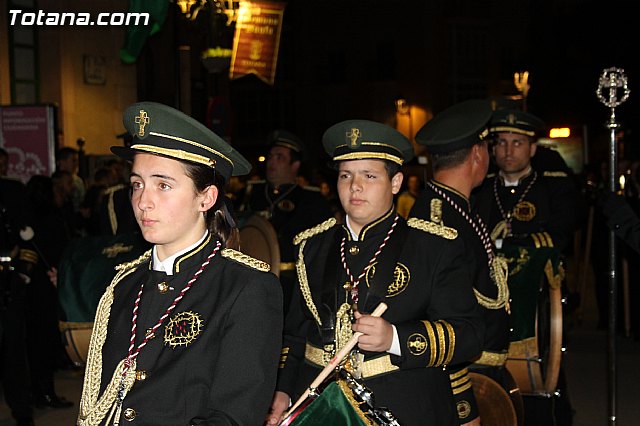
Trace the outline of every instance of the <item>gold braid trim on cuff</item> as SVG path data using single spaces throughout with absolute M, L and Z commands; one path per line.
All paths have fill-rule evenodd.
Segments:
M 470 380 L 469 376 L 466 373 L 465 375 L 455 380 L 451 380 L 451 385 L 454 390 L 454 394 L 456 394 L 456 393 L 455 389 L 469 382 Z
M 27 249 L 21 249 L 19 252 L 19 259 L 23 261 L 35 264 L 39 263 L 38 262 L 38 255 L 35 251 Z
M 456 372 L 450 373 L 449 376 L 450 380 L 453 381 L 458 379 L 463 376 L 468 375 L 468 369 L 466 368 L 464 368 Z
M 428 347 L 430 351 L 430 358 L 427 367 L 431 367 L 435 366 L 436 356 L 436 342 L 435 333 L 433 325 L 430 321 L 423 321 L 423 324 L 427 333 L 428 340 Z
M 540 240 L 537 233 L 532 233 L 531 236 L 532 239 L 536 248 L 539 248 L 544 246 Z
M 442 350 L 444 355 L 443 365 L 448 365 L 451 361 L 454 355 L 456 339 L 455 332 L 452 326 L 447 321 L 441 320 L 436 321 L 444 327 L 443 333 L 446 334 L 446 342 Z
M 456 395 L 460 394 L 466 391 L 472 387 L 473 383 L 469 380 L 465 385 L 464 385 L 451 390 L 454 395 Z
M 471 378 L 467 375 L 466 375 L 455 381 L 451 381 L 451 386 L 453 394 L 456 395 L 460 394 L 472 387 L 472 385 Z

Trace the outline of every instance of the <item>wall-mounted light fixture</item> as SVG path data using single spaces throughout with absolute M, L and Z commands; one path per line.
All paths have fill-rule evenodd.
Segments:
M 528 93 L 530 89 L 530 84 L 528 83 L 529 73 L 527 70 L 522 72 L 518 72 L 514 73 L 514 84 L 516 88 L 521 94 L 523 102 L 523 111 L 527 112 L 527 105 L 526 101 Z
M 404 97 L 400 96 L 395 100 L 396 111 L 397 113 L 402 114 L 410 114 L 410 107 L 407 101 Z
M 191 13 L 191 10 L 194 4 L 195 4 L 200 1 L 198 0 L 176 0 L 176 4 L 180 9 L 182 14 L 183 14 L 189 18 Z
M 227 15 L 227 25 L 231 25 L 236 20 L 239 7 L 239 1 L 237 0 L 175 0 L 176 5 L 179 6 L 181 12 L 187 19 L 192 20 L 196 19 L 200 10 L 204 8 L 208 4 L 217 13 L 223 13 Z
M 552 138 L 567 138 L 571 136 L 571 132 L 570 128 L 566 127 L 562 127 L 564 128 L 554 128 L 550 129 L 549 133 L 549 137 Z

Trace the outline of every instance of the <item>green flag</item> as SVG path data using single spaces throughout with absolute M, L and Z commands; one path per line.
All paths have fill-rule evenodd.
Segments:
M 136 25 L 135 19 L 133 19 L 127 29 L 124 46 L 120 51 L 120 57 L 122 62 L 126 64 L 135 63 L 148 37 L 159 31 L 166 18 L 169 4 L 169 0 L 130 0 L 128 14 L 137 13 L 135 14 L 147 13 L 149 17 L 147 25 L 143 25 L 139 21 Z M 139 20 L 144 23 L 144 18 Z
M 368 424 L 373 424 L 365 416 L 352 396 L 352 391 L 350 391 L 344 382 L 339 381 L 330 383 L 317 399 L 316 399 L 289 424 L 291 426 L 364 426 Z

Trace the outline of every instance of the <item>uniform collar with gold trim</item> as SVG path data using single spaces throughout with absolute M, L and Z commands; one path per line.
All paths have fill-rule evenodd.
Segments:
M 463 194 L 457 190 L 447 185 L 437 181 L 434 178 L 431 182 L 436 186 L 445 192 L 446 192 L 449 197 L 453 199 L 454 203 L 455 201 L 458 206 L 467 206 L 467 212 L 471 212 L 471 204 L 469 199 Z
M 367 238 L 372 238 L 380 234 L 386 234 L 392 224 L 396 214 L 396 209 L 394 204 L 390 210 L 382 216 L 363 227 L 358 236 L 358 241 L 363 241 Z M 343 223 L 343 227 L 347 232 L 349 241 L 353 239 L 351 230 Z
M 193 264 L 198 264 L 201 258 L 202 257 L 197 255 L 204 250 L 207 246 L 216 241 L 208 231 L 207 231 L 203 237 L 197 243 L 174 255 L 162 262 L 166 266 L 173 265 L 165 271 L 168 275 L 172 275 L 180 273 L 181 269 L 189 268 Z M 158 260 L 155 253 L 155 248 L 154 246 L 152 260 L 150 263 L 150 270 L 156 270 Z
M 534 169 L 530 166 L 529 165 L 529 169 L 526 174 L 521 177 L 518 181 L 518 184 L 514 186 L 519 186 L 523 184 L 530 179 L 533 175 Z M 497 176 L 500 180 L 500 182 L 502 186 L 506 186 L 503 174 L 501 170 L 497 175 Z M 513 186 L 515 185 L 511 185 L 509 186 Z

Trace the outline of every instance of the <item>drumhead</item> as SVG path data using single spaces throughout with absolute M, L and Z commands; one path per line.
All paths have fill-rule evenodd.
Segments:
M 474 393 L 481 419 L 483 425 L 502 426 L 519 426 L 518 417 L 513 403 L 510 397 L 502 386 L 486 375 L 470 371 L 469 375 L 471 379 Z
M 268 220 L 256 214 L 254 214 L 240 221 L 239 227 L 240 239 L 240 251 L 250 256 L 268 263 L 271 265 L 271 271 L 278 277 L 280 270 L 280 254 L 276 231 Z

